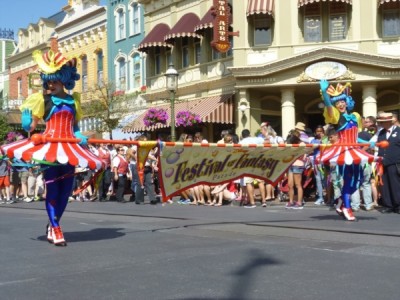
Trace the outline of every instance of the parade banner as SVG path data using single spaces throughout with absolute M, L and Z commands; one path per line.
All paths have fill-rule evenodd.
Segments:
M 305 154 L 310 154 L 318 145 L 313 145 L 307 144 L 301 145 L 274 145 L 268 144 L 262 145 L 212 144 L 188 143 L 167 143 L 162 143 L 162 149 L 159 162 L 161 182 L 163 193 L 163 199 L 165 199 L 178 194 L 182 191 L 199 184 L 207 184 L 214 185 L 226 182 L 246 176 L 262 179 L 272 184 L 276 184 L 287 169 L 297 158 Z

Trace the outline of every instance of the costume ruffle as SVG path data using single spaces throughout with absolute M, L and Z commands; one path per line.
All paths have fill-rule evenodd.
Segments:
M 317 155 L 316 159 L 317 163 L 319 163 L 333 166 L 340 165 L 364 165 L 367 163 L 371 163 L 377 159 L 372 155 L 363 150 L 358 146 L 339 146 L 342 144 L 357 143 L 358 128 L 356 126 L 338 132 L 339 138 L 339 143 L 334 146 L 327 149 L 321 148 L 320 155 Z
M 53 163 L 68 164 L 85 168 L 95 169 L 99 170 L 104 168 L 105 164 L 102 160 L 87 149 L 75 143 L 48 142 L 36 145 L 29 139 L 25 139 L 9 144 L 5 145 L 2 147 L 6 154 L 11 158 L 15 157 L 23 160 L 27 162 L 33 160 L 45 161 Z M 72 109 L 63 106 L 60 110 L 54 113 L 46 123 L 46 131 L 42 134 L 46 137 L 59 138 L 75 138 L 73 131 L 74 118 Z

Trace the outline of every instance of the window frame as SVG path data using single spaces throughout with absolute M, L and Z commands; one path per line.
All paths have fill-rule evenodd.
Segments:
M 382 4 L 381 13 L 382 37 L 385 38 L 395 38 L 400 36 L 400 3 L 398 2 L 388 2 L 390 3 L 386 3 Z M 395 19 L 396 23 L 393 27 L 393 28 L 397 28 L 397 32 L 393 34 L 388 34 L 386 29 L 385 22 L 385 15 L 387 15 L 388 14 L 397 14 L 397 18 Z
M 268 46 L 272 45 L 272 37 L 273 23 L 273 19 L 271 15 L 267 14 L 258 14 L 251 16 L 252 32 L 252 42 L 251 44 L 255 47 L 264 46 Z M 268 24 L 263 24 L 269 26 L 267 30 L 266 31 L 266 38 L 267 38 L 265 43 L 259 42 L 261 43 L 257 43 L 257 39 L 256 35 L 258 26 L 257 23 L 261 23 L 261 21 L 264 21 Z
M 88 90 L 88 59 L 87 55 L 83 55 L 82 57 L 81 55 L 81 64 L 82 72 L 81 70 L 82 78 L 82 92 L 87 92 Z
M 129 21 L 130 27 L 130 36 L 137 35 L 141 33 L 141 6 L 140 4 L 135 2 L 131 2 L 129 5 L 129 17 L 130 23 Z M 136 17 L 135 15 L 136 12 Z
M 125 7 L 120 5 L 115 8 L 114 13 L 115 34 L 115 39 L 116 41 L 121 40 L 126 38 L 126 14 Z

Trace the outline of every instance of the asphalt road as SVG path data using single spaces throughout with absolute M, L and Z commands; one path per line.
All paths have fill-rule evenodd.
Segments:
M 335 299 L 398 299 L 398 279 L 400 275 L 400 214 L 382 214 L 376 211 L 357 213 L 358 222 L 346 222 L 326 207 L 316 207 L 307 203 L 305 209 L 297 211 L 287 210 L 281 205 L 252 209 L 234 206 L 212 207 L 181 205 L 136 205 L 132 203 L 70 203 L 61 223 L 68 243 L 68 247 L 56 247 L 48 243 L 45 237 L 46 213 L 43 202 L 0 205 L 0 299 Z

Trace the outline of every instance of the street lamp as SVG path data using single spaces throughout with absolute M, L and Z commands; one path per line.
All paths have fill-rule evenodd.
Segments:
M 171 140 L 174 141 L 176 140 L 175 127 L 175 94 L 177 90 L 178 82 L 178 74 L 177 70 L 175 70 L 173 65 L 171 62 L 168 69 L 165 74 L 166 78 L 166 87 L 170 94 L 171 100 L 170 98 L 171 104 Z

